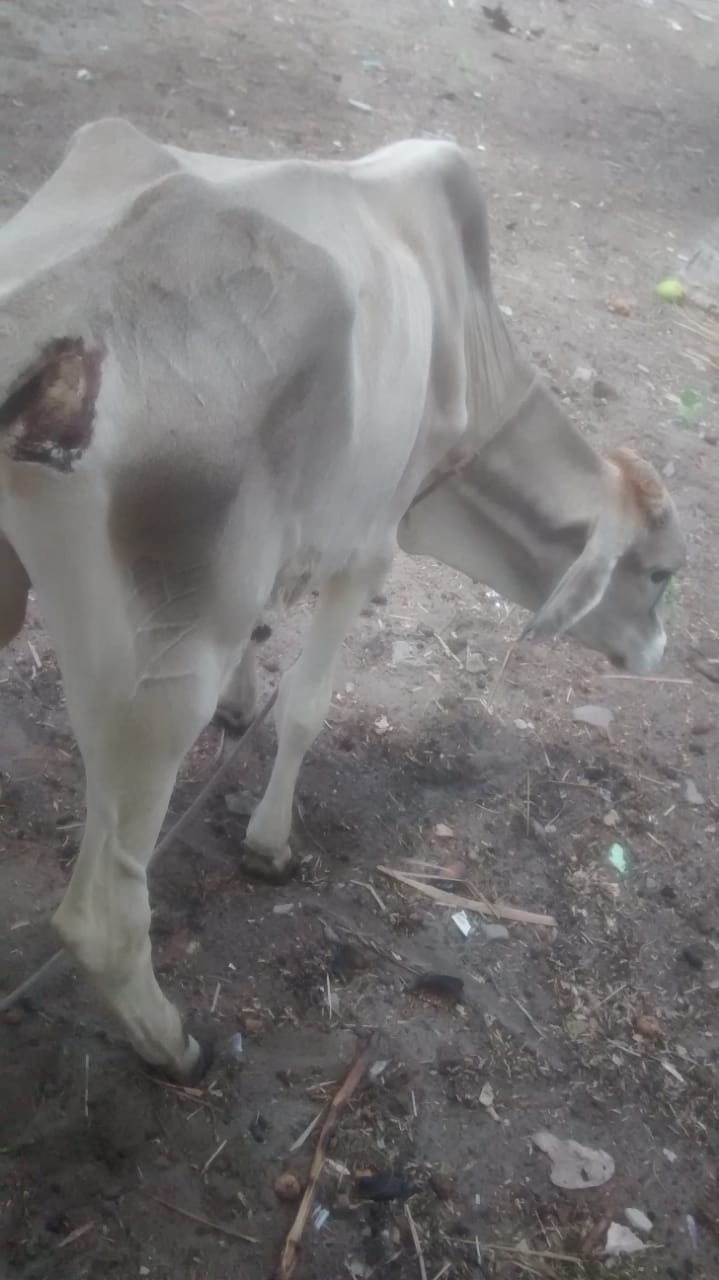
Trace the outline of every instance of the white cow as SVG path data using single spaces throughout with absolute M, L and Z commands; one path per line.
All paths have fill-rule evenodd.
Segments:
M 326 715 L 337 653 L 354 618 L 379 585 L 397 548 L 434 556 L 536 612 L 528 632 L 545 636 L 568 632 L 636 672 L 650 671 L 662 656 L 666 638 L 657 610 L 666 582 L 685 559 L 675 509 L 653 469 L 626 450 L 602 459 L 568 421 L 543 384 L 519 358 L 491 291 L 487 221 L 480 185 L 462 151 L 447 143 L 406 141 L 349 164 L 289 160 L 258 163 L 186 152 L 153 142 L 124 121 L 105 120 L 79 130 L 57 172 L 0 232 L 0 639 L 7 643 L 21 628 L 31 583 L 60 660 L 70 717 L 85 761 L 87 824 L 72 880 L 53 921 L 63 942 L 94 980 L 142 1057 L 185 1079 L 197 1069 L 201 1051 L 156 983 L 151 960 L 146 872 L 182 758 L 213 715 L 224 688 L 229 712 L 252 714 L 252 633 L 265 609 L 311 588 L 320 593 L 300 659 L 283 677 L 275 714 L 279 742 L 269 785 L 249 824 L 247 842 L 256 870 L 279 875 L 287 864 L 293 794 L 299 768 Z

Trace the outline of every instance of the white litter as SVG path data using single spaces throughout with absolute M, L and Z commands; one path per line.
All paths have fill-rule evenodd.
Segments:
M 605 1248 L 607 1254 L 633 1253 L 644 1250 L 647 1246 L 630 1228 L 613 1221 L 609 1226 Z
M 454 913 L 451 918 L 464 937 L 467 937 L 472 931 L 472 927 L 465 911 L 462 910 Z
M 591 1188 L 601 1186 L 611 1178 L 615 1171 L 615 1165 L 611 1155 L 601 1150 L 593 1150 L 571 1139 L 565 1140 L 559 1138 L 547 1131 L 540 1131 L 532 1136 L 532 1140 L 537 1147 L 549 1156 L 552 1164 L 550 1178 L 553 1184 L 564 1189 Z

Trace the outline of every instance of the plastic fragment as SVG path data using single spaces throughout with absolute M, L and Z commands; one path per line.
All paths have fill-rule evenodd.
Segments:
M 628 870 L 625 851 L 622 845 L 616 842 L 609 848 L 608 859 L 609 863 L 622 875 L 626 875 Z
M 472 927 L 465 911 L 462 910 L 454 913 L 451 918 L 464 937 L 468 937 L 472 930 Z
M 415 1192 L 415 1185 L 403 1177 L 389 1174 L 380 1174 L 358 1177 L 355 1181 L 355 1187 L 362 1198 L 380 1202 L 388 1202 L 394 1200 L 403 1200 L 409 1198 Z
M 687 1231 L 693 1250 L 698 1250 L 698 1233 L 695 1219 L 691 1214 L 687 1214 L 685 1219 L 686 1223 Z
M 571 1139 L 565 1141 L 545 1130 L 532 1135 L 532 1142 L 542 1151 L 549 1156 L 551 1163 L 550 1179 L 554 1185 L 566 1189 L 588 1188 L 601 1186 L 613 1176 L 616 1167 L 612 1158 L 607 1152 L 589 1148 Z
M 685 799 L 689 804 L 699 806 L 705 803 L 704 797 L 692 779 L 688 778 L 685 783 L 684 794 Z
M 461 999 L 464 986 L 463 978 L 441 973 L 428 972 L 419 975 L 410 988 L 411 993 L 431 995 L 457 1002 Z

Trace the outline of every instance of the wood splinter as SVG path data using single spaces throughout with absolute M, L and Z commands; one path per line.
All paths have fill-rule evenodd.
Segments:
M 330 1142 L 335 1132 L 340 1112 L 362 1080 L 375 1054 L 375 1038 L 372 1037 L 350 1067 L 340 1087 L 331 1102 L 320 1131 L 305 1190 L 294 1221 L 287 1236 L 276 1275 L 276 1280 L 291 1280 L 297 1264 L 302 1237 L 309 1218 Z

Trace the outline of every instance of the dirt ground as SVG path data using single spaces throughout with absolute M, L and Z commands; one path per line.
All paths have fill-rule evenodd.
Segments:
M 153 866 L 154 945 L 160 979 L 199 1027 L 212 1028 L 220 1041 L 217 1064 L 196 1092 L 175 1089 L 144 1071 L 70 963 L 0 1022 L 0 1273 L 23 1279 L 269 1280 L 295 1209 L 277 1199 L 273 1182 L 283 1170 L 305 1179 L 318 1130 L 290 1149 L 332 1094 L 371 1028 L 378 1032 L 373 1071 L 343 1113 L 317 1200 L 330 1216 L 305 1231 L 299 1280 L 603 1276 L 696 1280 L 719 1275 L 719 953 L 718 800 L 719 601 L 716 590 L 719 352 L 706 344 L 691 309 L 661 302 L 653 290 L 719 212 L 719 5 L 713 0 L 506 0 L 513 32 L 469 0 L 272 0 L 35 1 L 5 6 L 0 21 L 0 90 L 4 135 L 0 198 L 9 215 L 52 169 L 72 128 L 104 114 L 123 114 L 150 132 L 189 147 L 251 155 L 354 155 L 409 134 L 454 137 L 473 151 L 490 195 L 497 292 L 525 349 L 599 446 L 628 441 L 662 468 L 682 510 L 691 562 L 672 603 L 670 657 L 658 681 L 621 679 L 599 658 L 568 645 L 511 648 L 522 616 L 493 595 L 428 562 L 398 561 L 383 602 L 369 609 L 347 642 L 337 696 L 300 779 L 294 841 L 302 860 L 300 878 L 280 889 L 255 885 L 237 871 L 242 815 L 267 778 L 273 742 L 269 727 L 192 830 Z M 37 620 L 2 658 L 0 834 L 2 989 L 13 987 L 54 949 L 47 921 L 68 877 L 82 823 L 82 774 L 50 645 Z M 449 909 L 386 877 L 378 867 L 441 869 L 441 886 L 556 916 L 557 930 L 515 924 L 461 933 Z M 609 1151 L 617 1171 L 602 1188 L 562 1191 L 550 1183 L 548 1159 L 529 1140 L 540 1129 Z M 649 1248 L 631 1257 L 601 1258 L 608 1225 L 630 1206 L 654 1219 Z M 185 766 L 172 811 L 179 814 L 209 775 L 221 741 L 209 727 Z M 294 652 L 308 611 L 300 607 L 262 651 L 267 690 Z M 396 1175 L 409 1200 L 363 1201 L 354 1182 L 360 1172 Z M 464 979 L 459 1002 L 410 990 L 425 969 Z M 610 734 L 571 717 L 583 703 L 612 711 Z M 609 862 L 613 844 L 622 846 L 624 871 Z M 242 1054 L 225 1046 L 240 1031 Z

